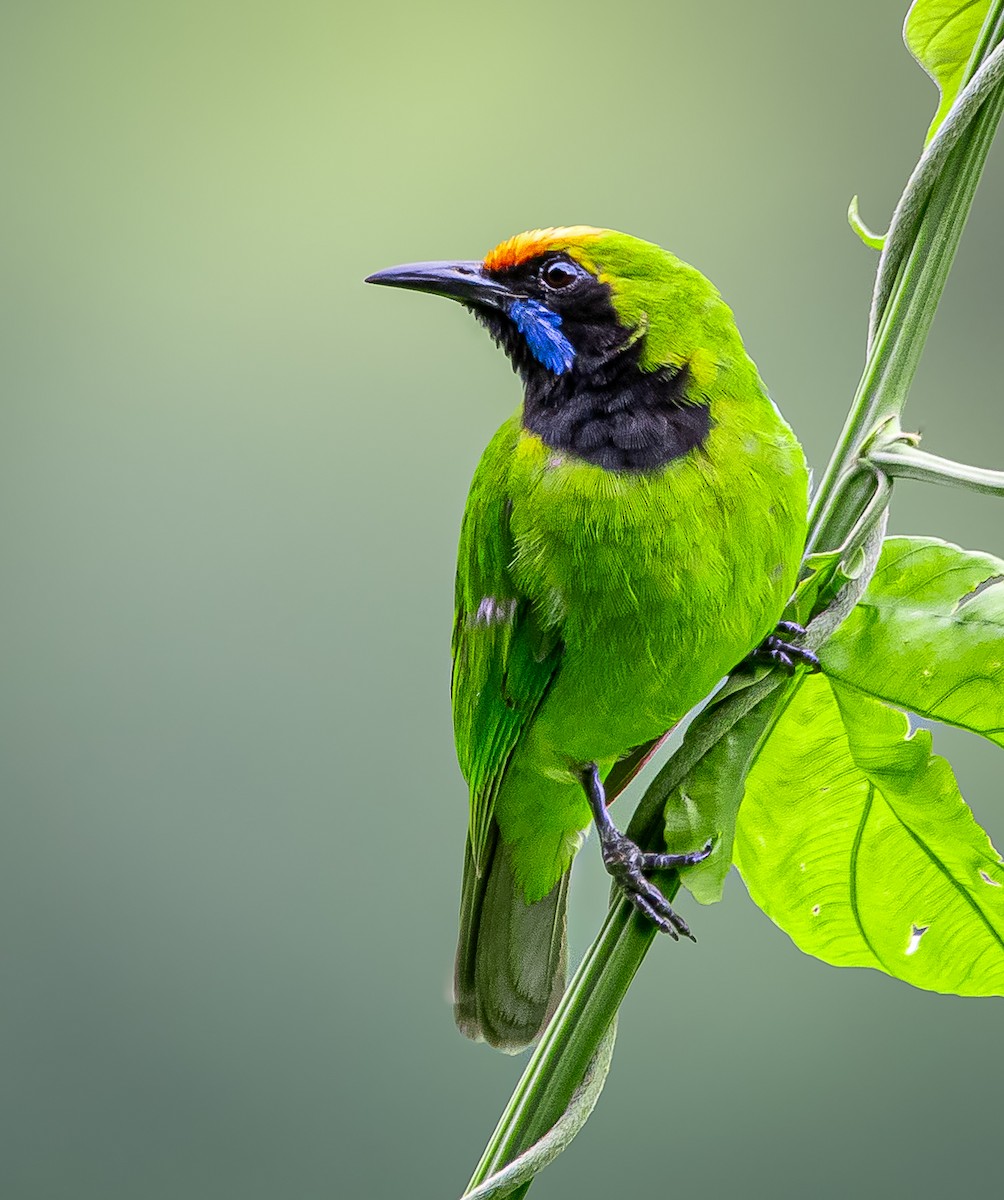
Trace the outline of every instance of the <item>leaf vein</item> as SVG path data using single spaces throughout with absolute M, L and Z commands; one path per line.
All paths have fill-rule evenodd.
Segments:
M 1004 938 L 988 917 L 974 897 L 970 893 L 950 872 L 945 865 L 932 851 L 923 839 L 902 818 L 887 798 L 883 796 L 890 810 L 903 829 L 956 891 L 977 915 L 1001 950 L 1004 951 Z
M 863 940 L 866 946 L 877 962 L 885 966 L 884 961 L 875 949 L 863 925 L 858 900 L 858 859 L 865 828 L 874 801 L 875 785 L 869 781 L 867 796 L 852 846 L 849 867 L 849 899 L 853 917 Z
M 950 575 L 962 572 L 964 568 L 962 564 L 954 563 L 933 575 L 925 576 L 918 581 L 912 588 L 900 594 L 898 600 L 903 600 L 926 588 L 930 587 L 938 581 Z

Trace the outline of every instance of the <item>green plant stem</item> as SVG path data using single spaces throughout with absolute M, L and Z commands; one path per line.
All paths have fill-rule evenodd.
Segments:
M 833 548 L 843 541 L 874 488 L 874 477 L 858 463 L 863 447 L 878 425 L 901 414 L 933 320 L 1004 105 L 1004 88 L 999 83 L 982 105 L 972 123 L 948 155 L 925 204 L 914 241 L 899 268 L 897 279 L 878 324 L 876 335 L 844 429 L 814 497 L 807 547 L 811 552 Z
M 482 1182 L 467 1193 L 467 1200 L 498 1200 L 502 1197 L 510 1197 L 516 1192 L 523 1194 L 534 1176 L 565 1149 L 589 1117 L 603 1087 L 612 1056 L 616 1033 L 616 1015 L 602 1037 L 597 1053 L 587 1065 L 581 1085 L 576 1089 L 564 1111 L 555 1124 L 525 1151 L 519 1153 L 495 1169 Z
M 887 475 L 897 478 L 907 478 L 924 482 L 955 485 L 989 495 L 1004 496 L 1004 472 L 975 467 L 938 456 L 904 443 L 897 443 L 878 450 L 869 451 L 867 457 L 869 462 L 881 468 Z
M 990 6 L 963 75 L 962 86 L 967 85 L 974 77 L 983 63 L 988 59 L 994 48 L 1004 42 L 1004 0 L 994 0 Z
M 933 184 L 943 171 L 945 158 L 960 136 L 968 131 L 971 121 L 987 96 L 999 80 L 1002 64 L 998 51 L 1004 26 L 1004 0 L 992 0 L 953 104 L 927 144 L 895 208 L 883 245 L 873 291 L 867 347 L 870 352 L 900 266 L 915 238 L 916 228 Z
M 536 1047 L 467 1188 L 473 1189 L 544 1135 L 562 1115 L 590 1063 L 656 933 L 654 925 L 642 919 L 628 902 L 620 900 L 611 907 L 600 931 L 584 957 L 544 1035 Z M 522 1197 L 529 1188 L 528 1182 L 509 1194 L 514 1198 Z M 678 882 L 666 892 L 670 900 L 679 886 Z M 608 969 L 613 962 L 619 965 L 617 970 Z
M 958 137 L 917 208 L 915 232 L 908 240 L 887 301 L 881 304 L 875 334 L 847 422 L 815 496 L 810 517 L 809 549 L 819 552 L 840 548 L 877 499 L 884 509 L 889 489 L 884 474 L 861 461 L 862 448 L 879 425 L 901 413 L 941 294 L 1004 103 L 1004 84 L 996 83 L 979 106 L 971 123 Z M 599 934 L 587 952 L 542 1039 L 534 1051 L 468 1187 L 476 1187 L 541 1138 L 562 1117 L 655 936 L 654 927 L 642 920 L 625 900 L 615 898 Z M 735 722 L 761 704 L 764 719 L 774 720 L 789 693 L 784 680 L 773 673 L 753 682 L 729 679 L 726 697 L 709 705 L 693 720 L 685 740 L 642 799 L 628 830 L 641 846 L 653 847 L 662 836 L 662 807 L 667 797 Z M 998 0 L 989 14 L 980 62 L 1000 43 L 1004 30 L 1000 17 L 1004 0 Z M 670 899 L 680 886 L 675 876 L 659 880 Z M 530 1186 L 528 1181 L 509 1194 L 522 1198 Z M 884 255 L 888 255 L 896 232 L 891 226 Z
M 612 904 L 600 933 L 585 955 L 545 1033 L 535 1049 L 467 1188 L 473 1189 L 538 1140 L 558 1120 L 568 1104 L 656 934 L 654 924 L 641 918 L 630 903 L 617 897 Z M 662 832 L 661 808 L 665 798 L 721 736 L 762 702 L 785 690 L 786 678 L 770 673 L 740 689 L 695 718 L 678 753 L 665 764 L 635 813 L 628 831 L 640 845 L 657 845 Z M 665 895 L 671 900 L 680 886 L 675 874 L 667 874 L 659 881 Z M 514 1197 L 524 1196 L 528 1183 L 510 1193 Z

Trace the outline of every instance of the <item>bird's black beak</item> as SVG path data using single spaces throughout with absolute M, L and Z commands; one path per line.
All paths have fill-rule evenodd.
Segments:
M 466 304 L 484 307 L 504 308 L 514 299 L 512 292 L 501 283 L 485 273 L 483 266 L 479 261 L 461 262 L 430 262 L 406 264 L 378 272 L 367 277 L 364 282 L 425 292 L 457 300 Z

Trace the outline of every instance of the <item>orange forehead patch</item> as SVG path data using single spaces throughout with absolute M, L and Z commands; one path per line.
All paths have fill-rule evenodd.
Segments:
M 514 267 L 551 251 L 568 249 L 577 242 L 600 236 L 603 231 L 589 226 L 571 226 L 527 231 L 511 237 L 497 246 L 484 257 L 484 268 L 489 271 L 496 271 Z

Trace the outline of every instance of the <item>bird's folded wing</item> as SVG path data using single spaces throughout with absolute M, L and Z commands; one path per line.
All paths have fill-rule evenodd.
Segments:
M 509 520 L 508 468 L 518 430 L 511 422 L 503 426 L 487 448 L 472 482 L 462 527 L 457 570 L 452 683 L 453 714 L 458 760 L 470 787 L 471 805 L 469 835 L 475 866 L 481 869 L 497 791 L 517 740 L 539 706 L 559 666 L 562 649 L 558 631 L 543 628 L 528 599 L 519 592 L 511 572 L 514 550 Z

